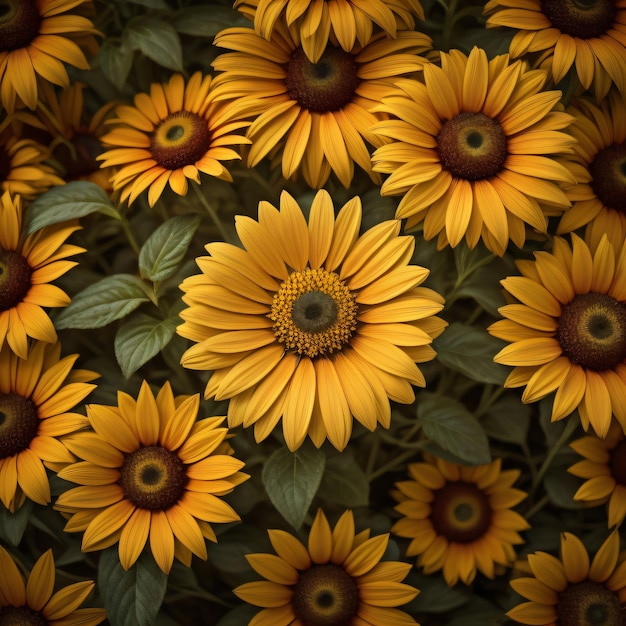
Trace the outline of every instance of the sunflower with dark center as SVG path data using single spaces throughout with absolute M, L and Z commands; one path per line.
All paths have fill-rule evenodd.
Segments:
M 71 584 L 53 593 L 55 582 L 55 566 L 52 550 L 47 550 L 34 564 L 26 581 L 12 557 L 4 548 L 0 546 L 0 613 L 0 626 L 94 626 L 106 620 L 106 611 L 102 608 L 78 608 L 95 587 L 95 582 L 88 580 Z
M 65 527 L 66 532 L 83 532 L 82 551 L 102 550 L 119 542 L 119 559 L 125 569 L 132 567 L 147 543 L 160 569 L 169 574 L 175 556 L 189 568 L 193 554 L 205 560 L 207 556 L 205 540 L 217 541 L 211 524 L 238 521 L 240 516 L 219 497 L 226 495 L 250 476 L 239 471 L 245 464 L 232 456 L 233 449 L 224 441 L 229 430 L 221 426 L 224 417 L 197 419 L 200 395 L 175 397 L 168 382 L 155 395 L 144 380 L 136 399 L 118 391 L 118 406 L 87 405 L 87 417 L 93 430 L 78 433 L 64 438 L 65 445 L 82 460 L 68 466 L 58 473 L 59 477 L 80 485 L 61 494 L 53 507 L 70 517 Z
M 553 81 L 558 84 L 572 68 L 585 90 L 592 88 L 597 99 L 602 101 L 613 83 L 623 93 L 626 89 L 626 78 L 622 69 L 626 61 L 626 8 L 621 0 L 529 0 L 519 7 L 503 0 L 491 0 L 485 4 L 484 13 L 487 18 L 487 27 L 507 27 L 517 30 L 508 48 L 512 58 L 522 57 L 532 53 L 540 53 L 541 65 L 549 71 Z
M 507 277 L 500 284 L 519 302 L 502 306 L 498 311 L 506 319 L 495 322 L 488 329 L 491 334 L 510 343 L 493 358 L 496 362 L 515 367 L 504 383 L 506 387 L 526 387 L 521 397 L 524 403 L 534 402 L 555 392 L 551 417 L 552 421 L 563 419 L 577 409 L 583 426 L 587 430 L 590 425 L 601 438 L 607 437 L 613 413 L 626 430 L 626 405 L 623 400 L 626 389 L 626 244 L 614 249 L 605 235 L 596 246 L 589 246 L 577 235 L 571 234 L 571 245 L 558 236 L 554 239 L 552 252 L 535 252 L 535 261 L 525 260 L 515 262 L 522 276 Z
M 155 205 L 167 185 L 177 194 L 183 196 L 188 193 L 188 180 L 201 184 L 201 173 L 232 183 L 232 176 L 223 162 L 242 158 L 235 148 L 250 141 L 237 132 L 250 124 L 235 116 L 231 107 L 217 105 L 212 97 L 213 85 L 211 77 L 196 71 L 186 83 L 181 74 L 175 74 L 164 84 L 152 84 L 150 94 L 141 93 L 134 96 L 134 106 L 120 105 L 115 108 L 116 118 L 107 122 L 114 128 L 100 138 L 107 150 L 96 158 L 104 168 L 116 168 L 110 179 L 113 189 L 120 192 L 119 201 L 131 204 L 147 188 L 149 206 Z
M 415 247 L 413 236 L 399 236 L 400 221 L 384 221 L 359 236 L 362 212 L 359 197 L 351 199 L 336 216 L 329 193 L 321 189 L 313 199 L 307 223 L 301 208 L 286 191 L 280 196 L 280 210 L 262 200 L 257 221 L 245 216 L 236 216 L 236 229 L 244 248 L 221 242 L 206 245 L 209 256 L 195 259 L 202 273 L 185 279 L 180 286 L 186 307 L 180 314 L 184 322 L 176 332 L 196 343 L 181 356 L 184 368 L 212 371 L 204 393 L 207 398 L 230 399 L 228 410 L 229 426 L 253 426 L 257 442 L 267 438 L 280 421 L 287 445 L 292 452 L 301 446 L 307 434 L 318 448 L 326 438 L 339 450 L 345 449 L 352 432 L 353 417 L 371 432 L 379 425 L 389 428 L 391 416 L 390 400 L 410 404 L 415 398 L 412 385 L 425 386 L 425 379 L 417 364 L 434 358 L 431 341 L 443 331 L 447 323 L 435 315 L 443 309 L 444 299 L 432 290 L 421 286 L 429 270 L 408 264 Z
M 375 626 L 387 626 L 391 624 L 417 624 L 413 618 L 395 607 L 405 604 L 415 598 L 419 592 L 414 587 L 402 582 L 411 568 L 410 564 L 381 560 L 387 548 L 389 534 L 370 537 L 370 529 L 356 533 L 353 513 L 349 509 L 340 517 L 332 530 L 321 508 L 317 513 L 310 530 L 306 548 L 296 537 L 282 530 L 268 530 L 269 537 L 276 554 L 247 554 L 246 558 L 253 569 L 267 580 L 246 583 L 236 588 L 233 592 L 244 601 L 263 608 L 250 623 L 259 626 L 288 626 L 292 624 L 311 626 L 354 626 L 364 624 Z
M 528 556 L 528 564 L 533 576 L 513 579 L 510 584 L 516 592 L 529 600 L 516 606 L 506 614 L 517 623 L 542 626 L 626 626 L 626 618 L 622 608 L 626 598 L 626 561 L 618 562 L 620 543 L 618 531 L 614 530 L 604 542 L 591 562 L 583 542 L 572 533 L 561 533 L 561 557 L 557 558 L 545 552 L 537 552 Z
M 381 195 L 402 195 L 396 214 L 396 218 L 407 218 L 407 229 L 422 226 L 425 239 L 438 238 L 438 247 L 456 246 L 463 240 L 473 249 L 481 239 L 494 254 L 503 255 L 510 241 L 519 247 L 524 246 L 527 225 L 541 233 L 547 232 L 547 215 L 558 214 L 571 205 L 560 185 L 575 182 L 574 175 L 553 157 L 571 152 L 575 138 L 561 131 L 574 119 L 557 108 L 561 95 L 560 91 L 541 91 L 548 77 L 541 70 L 528 70 L 522 62 L 509 63 L 508 55 L 499 55 L 488 61 L 485 51 L 475 47 L 468 56 L 455 49 L 441 55 L 441 67 L 431 64 L 424 66 L 423 80 L 411 78 L 397 81 L 394 91 L 382 95 L 381 102 L 373 110 L 390 116 L 374 125 L 371 130 L 386 143 L 376 149 L 371 158 L 374 171 L 390 174 L 381 186 Z
M 380 177 L 371 168 L 370 149 L 385 142 L 370 131 L 372 124 L 386 116 L 370 112 L 381 96 L 390 90 L 398 77 L 420 70 L 427 61 L 421 55 L 431 49 L 431 38 L 418 32 L 398 31 L 396 39 L 389 39 L 385 33 L 378 33 L 347 49 L 330 41 L 316 56 L 316 62 L 311 61 L 298 35 L 289 32 L 285 23 L 277 22 L 268 41 L 250 28 L 229 28 L 216 35 L 214 45 L 233 51 L 217 56 L 212 65 L 219 73 L 215 79 L 215 98 L 232 102 L 231 112 L 240 117 L 251 118 L 252 122 L 246 133 L 252 144 L 247 159 L 247 167 L 254 167 L 267 156 L 274 167 L 281 164 L 283 178 L 288 179 L 301 175 L 312 189 L 323 187 L 332 172 L 345 187 L 349 187 L 354 175 L 355 164 L 367 173 L 376 184 L 380 183 Z
M 448 585 L 453 587 L 459 580 L 470 585 L 478 571 L 490 578 L 494 577 L 496 564 L 510 566 L 515 558 L 514 545 L 524 542 L 518 532 L 529 529 L 529 524 L 512 508 L 526 497 L 526 493 L 513 487 L 520 474 L 520 470 L 501 470 L 501 458 L 489 464 L 477 466 L 461 466 L 425 453 L 423 462 L 409 464 L 408 471 L 411 480 L 398 482 L 392 495 L 399 503 L 395 508 L 403 517 L 392 526 L 391 533 L 411 540 L 406 549 L 407 557 L 417 556 L 417 564 L 427 575 L 441 570 Z

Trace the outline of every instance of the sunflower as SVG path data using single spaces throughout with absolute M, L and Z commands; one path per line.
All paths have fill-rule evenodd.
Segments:
M 505 381 L 505 387 L 526 387 L 521 398 L 524 403 L 534 402 L 556 391 L 552 407 L 551 421 L 563 419 L 577 409 L 584 429 L 591 427 L 602 438 L 607 436 L 613 412 L 626 431 L 626 243 L 615 250 L 604 235 L 597 248 L 591 248 L 577 235 L 571 234 L 571 245 L 559 237 L 554 239 L 552 252 L 540 251 L 535 253 L 535 260 L 518 261 L 517 266 L 522 276 L 507 277 L 500 283 L 518 302 L 500 307 L 499 312 L 506 319 L 497 321 L 488 328 L 490 334 L 511 343 L 494 356 L 495 362 L 515 367 Z
M 375 24 L 389 36 L 395 38 L 399 30 L 415 30 L 415 17 L 424 21 L 424 11 L 419 0 L 371 0 L 367 3 L 356 0 L 309 0 L 302 2 L 295 0 L 235 0 L 234 6 L 254 20 L 254 28 L 261 37 L 270 40 L 277 21 L 284 19 L 294 37 L 301 41 L 304 53 L 311 63 L 318 63 L 329 41 L 336 43 L 346 52 L 350 52 L 357 41 L 362 47 L 370 40 Z
M 593 506 L 608 502 L 608 527 L 620 526 L 626 516 L 626 436 L 622 428 L 617 422 L 613 421 L 605 439 L 601 439 L 595 436 L 585 436 L 569 444 L 584 460 L 578 462 L 567 469 L 570 473 L 585 480 L 574 496 L 574 500 L 585 502 Z
M 593 88 L 598 100 L 604 98 L 613 82 L 622 93 L 626 88 L 626 77 L 622 69 L 626 63 L 626 6 L 622 0 L 526 0 L 522 3 L 509 0 L 491 0 L 485 4 L 484 14 L 488 16 L 486 27 L 509 27 L 517 30 L 508 49 L 513 58 L 537 52 L 541 53 L 541 62 L 549 71 L 554 82 L 559 83 L 573 66 L 579 81 L 585 89 Z
M 5 346 L 0 351 L 0 456 L 0 499 L 6 508 L 13 512 L 21 506 L 26 498 L 43 505 L 49 503 L 51 498 L 45 467 L 54 471 L 75 460 L 58 438 L 87 426 L 86 418 L 71 411 L 96 387 L 88 382 L 96 378 L 98 374 L 85 370 L 71 370 L 79 355 L 60 357 L 61 345 L 35 342 L 24 358 L 19 358 Z
M 231 448 L 225 441 L 228 430 L 221 426 L 224 417 L 207 418 L 197 421 L 199 395 L 175 397 L 168 382 L 155 395 L 144 380 L 136 400 L 124 392 L 118 392 L 118 406 L 87 405 L 87 416 L 93 431 L 80 432 L 64 438 L 65 445 L 81 460 L 61 470 L 57 476 L 80 485 L 61 494 L 53 508 L 71 516 L 65 527 L 66 532 L 83 531 L 82 551 L 102 550 L 119 542 L 119 559 L 125 570 L 133 566 L 148 540 L 152 554 L 161 570 L 168 574 L 175 557 L 189 567 L 193 555 L 207 559 L 205 540 L 217 541 L 210 523 L 239 521 L 237 513 L 219 497 L 229 493 L 249 476 L 239 471 L 245 463 L 233 457 Z
M 396 39 L 388 39 L 385 33 L 379 33 L 348 51 L 330 42 L 316 63 L 309 61 L 300 42 L 289 33 L 285 25 L 279 23 L 274 27 L 270 41 L 266 40 L 250 28 L 229 28 L 216 35 L 214 45 L 234 51 L 217 56 L 212 65 L 219 73 L 215 79 L 215 98 L 234 101 L 232 111 L 242 117 L 254 117 L 246 133 L 252 144 L 247 159 L 247 167 L 253 167 L 268 155 L 276 165 L 282 162 L 282 175 L 287 179 L 294 177 L 299 170 L 311 188 L 320 188 L 326 183 L 332 171 L 347 189 L 352 181 L 355 162 L 378 184 L 381 178 L 371 170 L 369 145 L 376 146 L 384 143 L 370 131 L 370 127 L 383 116 L 369 112 L 382 95 L 389 91 L 397 77 L 421 69 L 427 60 L 419 54 L 431 49 L 431 39 L 425 35 L 410 31 L 398 31 Z
M 402 581 L 411 569 L 410 564 L 392 561 L 381 561 L 388 544 L 389 534 L 371 537 L 369 529 L 356 534 L 353 513 L 349 510 L 345 511 L 332 530 L 321 508 L 313 521 L 306 548 L 295 536 L 281 530 L 268 530 L 269 537 L 276 554 L 250 554 L 245 556 L 252 568 L 267 580 L 246 583 L 237 587 L 234 592 L 241 600 L 264 608 L 249 622 L 250 626 L 282 626 L 306 624 L 340 624 L 344 626 L 370 625 L 380 626 L 417 624 L 414 619 L 396 607 L 414 599 L 420 591 Z
M 561 534 L 561 559 L 544 552 L 537 552 L 528 556 L 528 562 L 533 576 L 514 579 L 510 583 L 515 591 L 529 600 L 518 605 L 506 614 L 518 623 L 539 626 L 571 625 L 622 626 L 626 623 L 622 606 L 626 599 L 626 561 L 618 564 L 619 546 L 619 535 L 615 530 L 604 542 L 590 563 L 588 552 L 579 537 L 567 532 Z
M 431 289 L 419 286 L 430 272 L 419 266 L 408 265 L 415 246 L 413 236 L 399 236 L 400 221 L 391 220 L 380 223 L 360 236 L 361 204 L 358 196 L 347 202 L 335 219 L 332 201 L 326 190 L 318 191 L 312 203 L 308 223 L 296 201 L 286 192 L 281 193 L 279 210 L 263 200 L 259 205 L 259 222 L 241 215 L 236 218 L 236 230 L 245 249 L 223 242 L 206 245 L 209 256 L 196 259 L 202 274 L 186 278 L 181 285 L 188 308 L 180 313 L 184 321 L 177 333 L 197 343 L 184 353 L 180 363 L 187 368 L 212 371 L 204 396 L 230 400 L 228 414 L 230 427 L 254 425 L 256 441 L 264 440 L 281 420 L 288 449 L 296 450 L 308 435 L 318 448 L 326 438 L 341 451 L 351 436 L 353 416 L 371 432 L 379 424 L 388 429 L 391 415 L 389 399 L 411 404 L 415 397 L 412 385 L 425 386 L 425 380 L 416 363 L 433 359 L 432 339 L 441 333 L 447 323 L 435 316 L 443 307 L 444 299 Z
M 13 112 L 17 106 L 22 104 L 31 109 L 36 109 L 38 97 L 38 83 L 42 80 L 66 87 L 70 82 L 64 63 L 85 70 L 89 69 L 89 64 L 79 43 L 92 47 L 96 44 L 93 35 L 99 34 L 88 17 L 67 13 L 81 5 L 80 9 L 92 7 L 88 0 L 4 0 L 0 17 L 0 99 L 7 112 Z
M 518 533 L 530 527 L 523 517 L 510 509 L 526 497 L 526 493 L 513 487 L 520 474 L 520 470 L 501 470 L 501 459 L 497 459 L 486 465 L 472 466 L 457 465 L 425 453 L 423 462 L 409 464 L 408 471 L 411 480 L 398 482 L 392 494 L 399 503 L 395 508 L 403 517 L 393 525 L 391 532 L 401 537 L 411 539 L 406 552 L 407 557 L 417 556 L 417 564 L 427 574 L 441 570 L 448 585 L 453 586 L 460 580 L 467 584 L 472 583 L 478 571 L 493 579 L 495 564 L 511 565 L 516 557 L 513 546 L 524 542 Z
M 0 578 L 0 624 L 14 625 L 41 624 L 48 626 L 94 626 L 106 620 L 106 611 L 101 608 L 77 608 L 93 590 L 96 584 L 92 581 L 77 582 L 59 590 L 53 595 L 55 579 L 55 565 L 51 549 L 47 551 L 35 562 L 26 582 L 9 552 L 0 545 L 0 570 L 3 574 Z
M 372 129 L 375 134 L 393 141 L 376 149 L 372 156 L 373 170 L 390 174 L 381 187 L 381 195 L 403 195 L 396 212 L 397 218 L 408 218 L 408 228 L 422 223 L 425 239 L 437 236 L 439 248 L 458 245 L 463 238 L 472 249 L 481 237 L 488 248 L 499 256 L 503 254 L 510 239 L 520 248 L 525 242 L 525 224 L 542 233 L 546 231 L 546 215 L 561 212 L 570 205 L 559 183 L 576 181 L 570 171 L 551 157 L 570 151 L 575 138 L 560 131 L 571 123 L 572 118 L 558 109 L 560 91 L 541 91 L 547 75 L 542 70 L 530 70 L 521 62 L 510 63 L 507 54 L 488 60 L 484 50 L 474 47 L 468 57 L 456 49 L 441 55 L 441 67 L 431 64 L 424 67 L 424 80 L 407 79 L 396 81 L 396 93 L 383 95 L 381 104 L 373 110 L 390 114 L 391 119 L 377 123 Z
M 242 158 L 232 147 L 249 142 L 243 136 L 233 133 L 249 124 L 231 116 L 229 110 L 215 105 L 211 98 L 212 78 L 196 71 L 186 83 L 181 74 L 175 74 L 164 84 L 152 83 L 150 93 L 135 94 L 134 106 L 120 105 L 115 110 L 116 118 L 109 121 L 114 128 L 100 138 L 104 145 L 111 148 L 96 158 L 102 162 L 102 167 L 120 167 L 111 179 L 114 190 L 121 190 L 121 201 L 133 202 L 148 187 L 148 203 L 153 207 L 167 185 L 177 194 L 183 196 L 188 192 L 188 179 L 200 184 L 200 173 L 231 182 L 232 176 L 222 162 Z
M 60 307 L 68 305 L 71 300 L 62 290 L 51 282 L 75 266 L 77 262 L 66 260 L 69 256 L 83 252 L 83 248 L 65 243 L 66 239 L 80 227 L 76 220 L 46 227 L 26 236 L 23 231 L 21 197 L 13 196 L 7 191 L 0 198 L 0 348 L 6 342 L 15 353 L 22 358 L 26 358 L 29 337 L 49 343 L 57 341 L 57 335 L 54 327 L 43 307 Z

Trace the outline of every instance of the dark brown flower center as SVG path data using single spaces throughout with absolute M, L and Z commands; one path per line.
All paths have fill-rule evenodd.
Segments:
M 492 177 L 501 170 L 505 162 L 507 155 L 506 137 L 499 122 L 481 113 L 472 113 L 464 112 L 445 122 L 437 137 L 437 149 L 442 166 L 455 177 L 470 180 L 477 180 Z
M 0 394 L 0 459 L 11 457 L 27 449 L 38 432 L 40 422 L 37 409 L 33 402 L 29 399 L 19 395 L 10 393 L 8 394 Z
M 342 108 L 352 100 L 354 93 L 360 82 L 357 72 L 357 67 L 353 55 L 333 46 L 328 46 L 317 63 L 310 62 L 301 48 L 295 49 L 287 66 L 286 86 L 289 96 L 303 107 L 311 111 L 318 112 L 334 111 Z
M 10 156 L 0 144 L 0 183 L 6 181 L 11 171 L 11 160 Z
M 131 453 L 125 460 L 121 470 L 120 484 L 126 497 L 131 503 L 140 508 L 152 510 L 166 510 L 178 502 L 184 493 L 187 480 L 184 464 L 176 454 L 160 446 L 148 446 Z
M 330 563 L 314 566 L 300 573 L 298 580 L 293 589 L 292 605 L 296 618 L 305 626 L 349 626 L 353 623 L 352 618 L 357 614 L 359 606 L 359 594 L 356 582 L 342 567 Z
M 35 0 L 0 0 L 0 51 L 8 52 L 28 46 L 39 33 L 41 18 Z
M 563 354 L 572 362 L 589 369 L 600 371 L 610 369 L 626 359 L 626 305 L 606 294 L 589 293 L 578 295 L 569 303 L 563 307 L 558 323 L 556 336 L 563 350 Z
M 7 251 L 0 248 L 0 313 L 14 307 L 21 302 L 28 292 L 31 286 L 30 280 L 32 271 L 25 258 L 15 251 L 11 250 Z
M 624 439 L 611 451 L 610 468 L 612 477 L 621 485 L 626 485 L 626 439 Z
M 45 626 L 49 623 L 40 614 L 24 606 L 22 607 L 9 606 L 0 607 L 0 626 Z
M 158 125 L 152 133 L 151 139 L 150 152 L 159 165 L 168 170 L 175 170 L 195 163 L 204 156 L 211 146 L 211 134 L 208 128 L 207 120 L 194 113 L 186 111 L 181 111 L 170 115 Z
M 626 213 L 626 144 L 613 144 L 598 152 L 589 168 L 593 179 L 591 184 L 594 192 L 603 204 L 607 207 Z
M 72 148 L 62 142 L 54 151 L 54 155 L 64 168 L 66 173 L 65 180 L 75 180 L 92 173 L 99 171 L 99 164 L 95 158 L 102 153 L 103 149 L 101 142 L 92 135 L 84 133 L 77 133 L 71 140 Z
M 559 626 L 626 626 L 626 620 L 620 605 L 619 597 L 600 583 L 589 581 L 579 583 L 568 586 L 566 590 L 560 594 L 557 607 L 558 622 Z
M 615 1 L 611 0 L 542 0 L 541 5 L 542 12 L 550 21 L 553 27 L 570 36 L 585 39 L 599 37 L 604 34 L 612 27 L 616 13 Z
M 431 522 L 435 531 L 450 541 L 463 543 L 472 542 L 482 537 L 491 525 L 492 511 L 488 498 L 475 484 L 462 481 L 447 482 L 443 488 L 434 491 L 434 499 L 431 505 Z

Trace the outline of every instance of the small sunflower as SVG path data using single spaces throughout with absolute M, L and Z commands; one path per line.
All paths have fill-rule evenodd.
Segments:
M 372 129 L 375 134 L 392 141 L 376 149 L 372 156 L 373 170 L 390 174 L 381 187 L 381 195 L 403 195 L 396 212 L 397 218 L 408 218 L 408 228 L 423 223 L 424 237 L 428 239 L 438 236 L 438 247 L 456 246 L 463 238 L 472 249 L 481 238 L 489 249 L 501 256 L 511 239 L 519 248 L 524 245 L 526 224 L 543 234 L 547 227 L 546 215 L 560 213 L 571 204 L 558 184 L 576 181 L 571 172 L 552 157 L 570 151 L 575 139 L 562 131 L 574 119 L 558 109 L 561 92 L 542 90 L 547 76 L 542 70 L 530 70 L 521 62 L 509 63 L 508 54 L 488 60 L 483 49 L 473 48 L 468 57 L 456 49 L 441 55 L 441 67 L 431 64 L 424 66 L 424 80 L 408 79 L 396 81 L 396 93 L 382 95 L 382 103 L 373 110 L 389 114 L 392 119 L 377 123 Z
M 508 27 L 517 30 L 508 49 L 513 58 L 533 53 L 541 53 L 541 61 L 548 69 L 554 82 L 559 83 L 573 66 L 580 82 L 585 89 L 592 87 L 599 100 L 605 97 L 613 82 L 623 93 L 626 89 L 626 74 L 622 71 L 626 61 L 626 7 L 622 0 L 526 0 L 522 3 L 516 3 L 509 0 L 491 0 L 485 4 L 484 12 L 488 17 L 486 27 Z
M 269 537 L 276 554 L 250 554 L 246 557 L 252 568 L 267 580 L 246 583 L 233 590 L 240 599 L 263 608 L 250 622 L 250 626 L 284 626 L 300 624 L 335 624 L 343 626 L 371 625 L 380 626 L 417 624 L 413 618 L 396 607 L 411 601 L 420 593 L 416 588 L 402 582 L 411 568 L 410 564 L 392 561 L 381 561 L 388 544 L 389 534 L 371 537 L 369 529 L 356 534 L 352 510 L 345 511 L 332 530 L 323 512 L 318 510 L 310 531 L 306 547 L 290 533 L 280 530 L 268 530 Z
M 36 342 L 24 358 L 19 358 L 5 346 L 0 352 L 0 499 L 6 508 L 13 512 L 21 506 L 27 497 L 36 503 L 44 505 L 50 502 L 51 494 L 45 467 L 55 471 L 65 464 L 74 462 L 74 458 L 59 440 L 62 436 L 85 427 L 87 423 L 86 417 L 71 411 L 96 387 L 88 382 L 97 378 L 97 374 L 86 370 L 71 370 L 79 355 L 60 357 L 61 345 Z
M 217 541 L 210 523 L 239 521 L 237 513 L 219 497 L 229 493 L 249 476 L 239 471 L 245 463 L 233 457 L 231 448 L 225 441 L 228 430 L 221 426 L 224 417 L 197 420 L 199 395 L 175 397 L 168 382 L 163 386 L 156 397 L 144 380 L 136 400 L 123 392 L 118 392 L 118 406 L 87 405 L 87 417 L 94 432 L 80 432 L 64 438 L 65 445 L 81 460 L 58 472 L 59 477 L 80 485 L 61 494 L 53 508 L 71 516 L 65 527 L 66 532 L 84 532 L 81 549 L 85 552 L 104 549 L 119 542 L 119 559 L 125 569 L 132 567 L 148 541 L 155 560 L 162 571 L 169 574 L 175 556 L 189 567 L 193 555 L 207 559 L 205 540 Z
M 46 551 L 35 563 L 26 581 L 9 553 L 0 545 L 0 610 L 0 624 L 6 625 L 69 626 L 94 626 L 106 620 L 106 611 L 101 608 L 78 608 L 96 586 L 93 581 L 78 582 L 65 587 L 53 594 L 55 579 L 55 566 L 52 550 Z
M 514 579 L 510 583 L 515 591 L 530 601 L 517 605 L 506 614 L 517 623 L 539 626 L 571 625 L 626 626 L 626 621 L 622 607 L 626 599 L 626 561 L 618 564 L 619 546 L 619 535 L 615 530 L 601 546 L 591 562 L 587 550 L 579 538 L 569 532 L 561 533 L 561 557 L 557 558 L 545 552 L 537 552 L 528 556 L 528 562 L 533 576 Z
M 206 245 L 209 256 L 196 259 L 202 274 L 186 278 L 181 285 L 188 308 L 180 313 L 184 321 L 177 333 L 197 343 L 184 353 L 180 363 L 186 368 L 212 371 L 204 396 L 230 400 L 228 414 L 230 427 L 254 425 L 257 442 L 267 438 L 281 418 L 287 446 L 295 451 L 308 435 L 318 448 L 326 438 L 341 451 L 351 436 L 353 416 L 372 432 L 378 423 L 388 429 L 391 416 L 389 399 L 410 404 L 415 397 L 412 385 L 425 386 L 424 376 L 416 364 L 434 359 L 431 340 L 442 332 L 447 323 L 435 316 L 443 308 L 444 298 L 430 289 L 419 286 L 428 276 L 428 270 L 408 264 L 416 244 L 412 236 L 399 236 L 400 222 L 394 219 L 378 224 L 359 237 L 362 207 L 358 196 L 347 203 L 336 217 L 328 191 L 320 190 L 312 202 L 308 223 L 296 201 L 285 191 L 280 198 L 280 211 L 264 200 L 259 205 L 259 221 L 243 216 L 236 217 L 236 227 L 244 249 L 223 242 Z
M 431 49 L 431 38 L 416 32 L 401 30 L 393 40 L 381 32 L 347 51 L 331 43 L 326 46 L 317 62 L 313 63 L 308 59 L 300 42 L 289 33 L 284 24 L 277 24 L 268 42 L 251 28 L 229 28 L 218 34 L 213 42 L 217 46 L 234 51 L 217 56 L 212 65 L 219 73 L 215 79 L 215 98 L 234 101 L 232 111 L 241 117 L 254 118 L 245 135 L 253 142 L 247 157 L 247 167 L 253 167 L 268 155 L 274 163 L 282 164 L 282 174 L 287 180 L 300 172 L 310 187 L 319 188 L 325 184 L 332 171 L 346 188 L 350 186 L 354 173 L 355 162 L 378 184 L 380 177 L 371 170 L 370 147 L 384 143 L 370 131 L 371 125 L 384 117 L 369 110 L 391 89 L 398 76 L 420 70 L 427 61 L 420 54 Z
M 6 342 L 15 353 L 22 358 L 27 358 L 28 337 L 50 343 L 57 341 L 56 329 L 43 308 L 66 306 L 70 301 L 69 297 L 58 287 L 50 283 L 75 266 L 77 262 L 66 260 L 69 256 L 83 252 L 83 248 L 65 243 L 66 239 L 79 228 L 77 220 L 46 227 L 27 236 L 23 233 L 21 200 L 19 196 L 13 197 L 6 191 L 0 198 L 0 348 Z
M 585 480 L 574 496 L 574 500 L 586 502 L 593 506 L 608 502 L 608 527 L 620 526 L 626 516 L 626 435 L 619 424 L 613 420 L 605 439 L 601 439 L 595 436 L 585 436 L 569 444 L 584 460 L 578 462 L 567 469 L 570 473 Z
M 0 19 L 0 99 L 7 112 L 13 112 L 17 106 L 22 104 L 31 109 L 36 109 L 38 97 L 38 84 L 43 80 L 64 87 L 68 86 L 70 82 L 65 63 L 83 70 L 89 69 L 89 64 L 79 44 L 95 45 L 94 35 L 99 34 L 88 17 L 70 13 L 71 9 L 90 7 L 92 3 L 85 0 L 3 0 Z
M 186 83 L 181 74 L 175 74 L 164 84 L 152 83 L 150 93 L 135 94 L 134 106 L 120 105 L 115 110 L 116 118 L 108 121 L 113 126 L 112 130 L 100 138 L 103 144 L 110 149 L 97 157 L 102 163 L 102 167 L 118 167 L 111 179 L 114 190 L 121 190 L 121 201 L 133 202 L 144 190 L 148 189 L 148 203 L 153 207 L 167 185 L 177 194 L 183 196 L 188 192 L 188 179 L 200 184 L 200 173 L 231 182 L 232 176 L 222 162 L 242 158 L 232 147 L 250 142 L 242 136 L 234 133 L 249 124 L 231 117 L 228 110 L 215 105 L 211 98 L 212 78 L 196 71 Z
M 602 438 L 607 436 L 613 413 L 626 431 L 626 242 L 618 249 L 614 249 L 605 235 L 596 248 L 591 248 L 577 235 L 571 234 L 572 246 L 560 237 L 554 239 L 552 252 L 540 251 L 535 253 L 535 260 L 516 261 L 522 276 L 507 277 L 500 284 L 519 302 L 502 306 L 498 312 L 507 319 L 497 321 L 488 328 L 490 334 L 511 343 L 494 356 L 495 362 L 515 367 L 504 383 L 507 388 L 526 386 L 522 396 L 523 403 L 535 402 L 555 391 L 551 417 L 552 421 L 563 419 L 577 409 L 584 429 L 591 427 Z
M 424 453 L 424 462 L 409 464 L 408 469 L 411 480 L 398 482 L 392 494 L 399 503 L 395 508 L 404 517 L 395 523 L 390 532 L 411 540 L 406 551 L 407 556 L 417 556 L 417 564 L 428 574 L 441 570 L 448 585 L 453 587 L 459 580 L 470 585 L 478 571 L 493 579 L 495 564 L 510 566 L 516 557 L 513 546 L 524 542 L 518 533 L 530 527 L 521 515 L 510 509 L 526 498 L 526 493 L 513 487 L 520 474 L 520 470 L 501 470 L 501 459 L 497 459 L 489 464 L 477 466 L 464 466 L 451 463 Z

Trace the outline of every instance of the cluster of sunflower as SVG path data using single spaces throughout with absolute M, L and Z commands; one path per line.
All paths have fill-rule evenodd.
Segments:
M 0 0 L 0 625 L 225 626 L 476 626 L 493 625 L 626 626 L 626 551 L 619 532 L 626 517 L 626 0 L 234 0 Z

